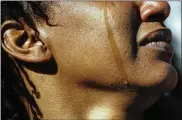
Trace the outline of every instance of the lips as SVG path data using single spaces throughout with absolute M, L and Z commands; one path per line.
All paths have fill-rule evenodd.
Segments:
M 142 37 L 138 42 L 139 47 L 144 46 L 150 48 L 155 49 L 159 51 L 167 52 L 172 54 L 174 51 L 172 45 L 170 44 L 172 41 L 172 34 L 170 30 L 166 28 L 159 28 L 155 30 L 154 30 L 150 32 L 149 32 Z
M 144 46 L 149 43 L 154 42 L 163 41 L 169 43 L 171 43 L 172 39 L 172 34 L 170 30 L 166 28 L 159 28 L 161 29 L 157 29 L 153 31 L 148 33 L 142 37 L 139 41 L 139 46 Z

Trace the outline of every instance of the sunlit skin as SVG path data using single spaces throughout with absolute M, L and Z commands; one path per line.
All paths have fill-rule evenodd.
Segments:
M 139 39 L 149 32 L 150 32 L 158 28 L 164 28 L 163 22 L 170 13 L 170 8 L 167 2 L 55 2 L 47 7 L 47 14 L 49 17 L 49 22 L 52 26 L 48 25 L 42 18 L 36 18 L 36 26 L 39 33 L 40 40 L 47 46 L 48 53 L 44 53 L 47 55 L 46 60 L 48 60 L 52 57 L 54 58 L 57 66 L 56 72 L 52 74 L 45 74 L 38 72 L 33 68 L 25 67 L 26 72 L 40 94 L 40 98 L 34 97 L 42 113 L 39 117 L 45 119 L 110 119 L 133 120 L 141 120 L 143 117 L 143 111 L 150 107 L 163 93 L 170 91 L 175 87 L 177 80 L 177 75 L 176 71 L 171 64 L 172 54 L 170 59 L 166 57 L 166 53 L 162 54 L 157 50 L 146 47 L 139 46 Z M 41 46 L 41 43 L 31 45 L 31 42 L 26 42 L 21 49 L 38 45 Z M 33 29 L 25 23 L 24 26 L 26 32 L 30 32 L 30 37 Z M 161 19 L 157 16 L 149 17 L 158 13 L 163 14 Z M 13 33 L 10 32 L 4 37 L 6 41 Z M 18 30 L 14 32 L 17 35 L 21 35 L 22 31 Z M 32 90 L 31 86 L 25 81 L 26 85 L 31 92 Z M 32 118 L 32 114 L 28 106 L 27 109 Z M 23 60 L 28 61 L 27 58 L 20 58 Z M 31 59 L 30 61 L 36 62 L 36 59 Z M 44 69 L 49 69 L 45 64 Z M 35 54 L 39 57 L 39 52 Z M 21 20 L 19 23 L 22 24 Z

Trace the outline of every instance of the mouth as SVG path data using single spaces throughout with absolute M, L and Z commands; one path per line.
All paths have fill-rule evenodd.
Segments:
M 168 53 L 173 54 L 174 52 L 173 46 L 171 45 L 172 39 L 172 35 L 171 31 L 167 28 L 162 28 L 154 30 L 153 31 L 146 34 L 140 39 L 138 43 L 139 47 L 145 46 L 146 47 L 154 49 L 159 51 Z

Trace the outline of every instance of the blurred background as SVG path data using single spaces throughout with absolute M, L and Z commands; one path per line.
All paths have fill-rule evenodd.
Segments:
M 166 20 L 165 22 L 164 22 L 166 26 L 172 30 L 173 36 L 173 43 L 172 43 L 174 47 L 175 51 L 174 60 L 173 58 L 173 63 L 180 73 L 180 74 L 182 73 L 181 66 L 181 13 L 182 15 L 181 10 L 181 1 L 169 1 L 169 3 L 171 7 L 171 11 L 170 15 Z
M 173 60 L 173 64 L 176 69 L 177 69 L 179 76 L 179 81 L 180 81 L 177 86 L 175 90 L 172 94 L 173 94 L 182 100 L 182 83 L 181 85 L 182 81 L 182 67 L 181 69 L 182 63 L 181 65 L 182 58 L 181 58 L 182 56 L 181 39 L 182 41 L 181 36 L 182 33 L 181 28 L 181 21 L 182 23 L 181 19 L 182 9 L 181 11 L 182 2 L 180 1 L 168 1 L 169 5 L 170 3 L 171 8 L 171 12 L 169 16 L 164 23 L 168 28 L 170 28 L 173 34 L 173 43 L 172 43 L 174 47 L 175 51 L 175 54 Z

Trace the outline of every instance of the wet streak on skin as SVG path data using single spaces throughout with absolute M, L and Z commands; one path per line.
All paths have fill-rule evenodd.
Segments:
M 123 66 L 123 61 L 121 57 L 120 56 L 119 48 L 118 47 L 115 41 L 114 36 L 112 31 L 108 20 L 107 9 L 107 2 L 105 2 L 103 3 L 104 9 L 104 15 L 105 23 L 108 35 L 108 39 L 109 41 L 114 55 L 115 61 L 121 74 L 124 75 L 124 79 L 126 79 L 127 83 L 124 84 L 127 84 L 128 82 L 128 77 L 126 72 Z

